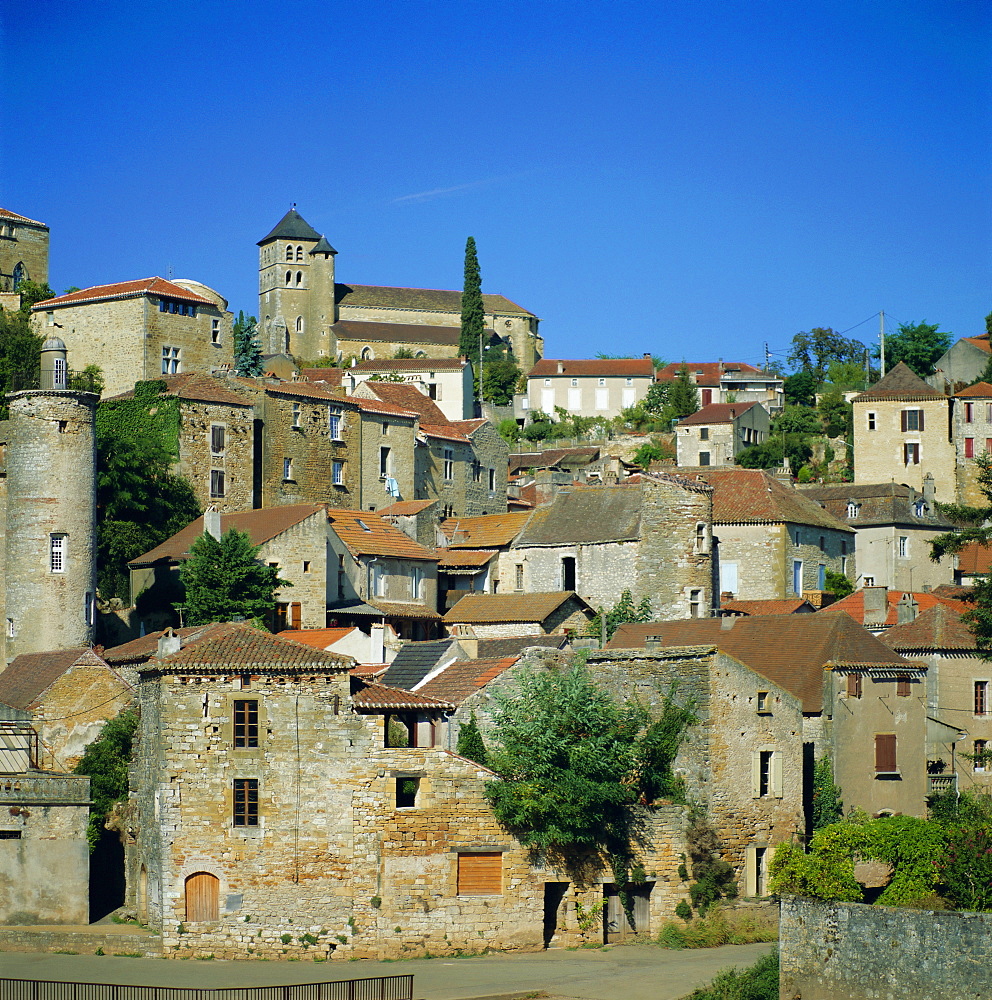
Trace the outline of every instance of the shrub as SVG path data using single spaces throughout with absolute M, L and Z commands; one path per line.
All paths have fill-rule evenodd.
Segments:
M 760 959 L 750 967 L 739 971 L 735 968 L 726 971 L 717 976 L 708 987 L 694 991 L 685 1000 L 779 1000 L 779 963 L 777 950 Z
M 718 947 L 729 944 L 743 944 L 775 941 L 778 937 L 777 919 L 773 912 L 764 910 L 755 912 L 737 913 L 725 911 L 718 906 L 713 906 L 705 916 L 690 917 L 684 925 L 670 920 L 663 925 L 657 939 L 659 944 L 670 949 L 692 949 Z

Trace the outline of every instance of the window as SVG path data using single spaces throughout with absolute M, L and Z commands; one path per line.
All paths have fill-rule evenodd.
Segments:
M 344 485 L 344 462 L 336 460 L 332 462 L 332 484 L 338 486 Z
M 304 258 L 304 252 L 302 246 L 297 246 L 296 251 L 296 260 L 301 262 Z
M 345 595 L 345 578 L 344 555 L 339 553 L 338 558 L 337 587 L 337 595 L 339 600 L 343 599 Z
M 50 571 L 53 573 L 61 573 L 65 572 L 66 560 L 67 536 L 63 534 L 50 534 Z
M 15 638 L 15 622 L 13 618 L 8 617 L 6 620 L 6 634 L 8 638 Z
M 570 383 L 571 387 L 576 387 L 578 386 L 578 382 L 576 378 L 572 378 Z
M 866 587 L 874 586 L 875 585 L 873 576 L 864 576 L 863 579 L 863 586 Z
M 575 557 L 563 557 L 561 560 L 561 576 L 562 590 L 567 591 L 575 591 L 576 587 L 576 561 Z
M 911 683 L 910 678 L 906 675 L 898 675 L 896 683 L 896 695 L 899 697 L 909 697 L 911 693 Z
M 862 675 L 854 673 L 849 673 L 846 677 L 846 689 L 847 697 L 858 699 L 862 697 Z
M 300 429 L 300 425 L 301 407 L 299 402 L 292 402 L 292 416 L 291 429 Z
M 298 286 L 302 285 L 303 277 L 302 272 L 298 271 L 296 274 L 296 285 Z M 301 322 L 302 324 L 302 319 Z
M 446 481 L 451 481 L 454 477 L 454 463 L 453 450 L 445 447 L 443 454 L 443 476 Z
M 175 347 L 163 346 L 162 351 L 161 369 L 163 374 L 169 375 L 178 373 L 181 368 L 181 348 Z
M 381 564 L 372 563 L 372 585 L 373 595 L 377 597 L 386 597 L 386 575 L 384 569 Z
M 286 256 L 285 258 L 287 262 L 293 261 L 294 257 L 293 246 L 287 246 L 286 251 Z
M 293 480 L 293 460 L 289 457 L 284 458 L 283 473 L 283 481 L 289 481 Z
M 704 441 L 708 441 L 709 437 L 708 436 L 709 427 L 701 427 L 699 431 L 700 440 Z
M 502 854 L 498 852 L 481 852 L 479 853 L 459 853 L 457 857 L 457 895 L 496 895 L 502 893 Z
M 311 571 L 311 560 L 303 560 L 302 569 L 303 574 L 309 574 Z
M 225 496 L 225 472 L 221 470 L 211 470 L 210 475 L 210 496 L 213 498 L 221 498 Z
M 210 444 L 212 454 L 217 455 L 223 454 L 225 450 L 225 427 L 222 425 L 211 425 L 210 434 Z
M 220 320 L 214 317 L 211 321 L 211 342 L 214 344 L 220 344 Z
M 329 434 L 332 439 L 339 440 L 341 436 L 342 424 L 342 412 L 340 408 L 334 407 L 329 407 Z
M 424 596 L 423 592 L 424 588 L 425 572 L 423 567 L 418 566 L 414 566 L 411 571 L 410 581 L 411 583 L 411 596 L 413 600 L 422 600 Z
M 973 423 L 973 416 L 974 406 L 973 402 L 965 402 L 964 407 L 964 422 L 968 424 Z
M 899 536 L 898 541 L 898 554 L 900 558 L 908 558 L 908 544 L 909 540 L 908 536 Z
M 233 743 L 235 748 L 258 748 L 258 702 L 254 700 L 236 700 L 233 704 Z
M 783 794 L 782 789 L 782 755 L 772 747 L 768 747 L 755 751 L 752 755 L 752 798 L 781 798 Z
M 923 431 L 925 428 L 924 411 L 920 409 L 909 409 L 901 411 L 901 429 L 903 432 L 912 431 Z
M 396 808 L 411 808 L 416 806 L 417 795 L 419 791 L 420 777 L 397 777 L 395 780 L 395 802 Z
M 904 454 L 903 459 L 905 465 L 915 465 L 920 464 L 920 444 L 915 442 L 906 442 L 903 447 Z
M 802 594 L 803 578 L 803 562 L 800 560 L 793 560 L 792 586 L 793 592 L 798 596 Z
M 770 714 L 770 707 L 769 692 L 765 691 L 759 691 L 757 694 L 757 712 L 765 714 Z
M 0 839 L 16 840 L 22 839 L 22 830 L 12 830 L 6 829 L 4 830 L 0 830 Z
M 490 492 L 494 492 L 496 488 L 496 471 L 493 467 L 488 470 L 488 478 L 489 484 L 488 488 Z
M 698 466 L 710 466 L 710 451 L 702 451 L 698 453 Z
M 984 773 L 989 760 L 987 748 L 987 741 L 983 739 L 973 741 L 973 758 L 974 772 Z
M 846 515 L 849 519 L 858 517 L 861 505 L 853 501 L 848 501 L 847 506 L 847 511 Z
M 989 714 L 989 701 L 988 697 L 989 685 L 988 680 L 974 681 L 974 714 L 977 716 L 983 716 Z
M 992 403 L 986 403 L 986 423 L 992 423 Z
M 292 272 L 287 270 L 285 274 L 285 284 L 290 287 L 292 280 Z
M 985 449 L 986 453 L 992 454 L 992 438 L 986 438 L 985 443 Z
M 93 626 L 95 619 L 95 601 L 93 592 L 87 591 L 84 595 L 83 615 L 84 623 L 87 627 Z
M 874 431 L 876 428 L 876 412 L 867 412 L 867 429 L 870 431 Z
M 476 459 L 472 464 L 472 476 L 473 482 L 477 483 L 481 482 L 482 468 L 481 464 Z
M 875 734 L 875 774 L 893 774 L 898 773 L 897 760 L 897 739 L 895 734 Z
M 691 589 L 689 596 L 689 603 L 690 617 L 695 618 L 703 617 L 703 608 L 702 597 L 703 593 L 701 589 Z
M 515 564 L 515 590 L 519 592 L 524 590 L 524 564 Z M 8 620 L 12 628 L 12 619 L 8 619 Z
M 707 526 L 705 522 L 697 522 L 695 528 L 695 540 L 694 544 L 696 553 L 704 553 L 709 550 L 707 534 Z
M 390 474 L 390 447 L 380 447 L 379 472 L 381 479 L 387 478 Z
M 65 359 L 57 357 L 53 359 L 53 388 L 58 389 L 66 387 L 67 381 L 67 364 Z
M 975 453 L 974 448 L 974 438 L 970 437 L 966 437 L 964 440 L 964 458 L 973 458 Z
M 258 827 L 258 779 L 233 779 L 233 826 L 238 827 Z

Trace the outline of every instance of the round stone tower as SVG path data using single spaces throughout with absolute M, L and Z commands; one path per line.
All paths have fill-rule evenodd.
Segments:
M 7 663 L 18 654 L 91 645 L 93 637 L 96 585 L 96 484 L 95 413 L 98 395 L 53 387 L 8 394 L 10 416 L 7 423 L 4 621 L 4 658 Z M 57 365 L 53 364 L 43 379 L 55 382 Z M 60 351 L 53 346 L 49 354 L 56 359 Z

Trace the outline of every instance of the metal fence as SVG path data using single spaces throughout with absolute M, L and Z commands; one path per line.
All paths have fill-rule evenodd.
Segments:
M 413 1000 L 413 975 L 396 976 L 293 985 L 210 988 L 125 985 L 6 979 L 0 979 L 0 1000 Z

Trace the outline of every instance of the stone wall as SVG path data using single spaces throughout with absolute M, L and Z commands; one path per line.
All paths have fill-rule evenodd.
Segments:
M 780 1000 L 834 1000 L 839 997 L 855 1000 L 955 1000 L 992 997 L 989 972 L 992 967 L 992 914 L 888 908 L 854 903 L 823 903 L 788 897 L 782 900 L 779 926 Z
M 241 406 L 185 399 L 180 402 L 179 453 L 177 473 L 188 478 L 201 509 L 213 504 L 222 514 L 250 509 L 254 506 L 253 475 L 253 440 L 254 412 L 250 400 L 246 398 L 245 405 Z M 224 474 L 224 495 L 215 495 L 211 487 L 211 474 L 214 470 Z M 223 429 L 223 447 L 215 452 L 212 446 L 212 430 L 215 426 Z
M 14 272 L 18 264 L 22 265 L 22 278 L 41 284 L 48 283 L 49 228 L 41 224 L 30 224 L 17 219 L 2 218 L 0 222 L 0 292 L 14 291 Z
M 293 625 L 294 617 L 291 610 L 287 620 L 287 627 L 322 628 L 326 627 L 326 606 L 329 598 L 328 591 L 329 579 L 336 581 L 336 567 L 328 567 L 328 538 L 329 532 L 326 512 L 322 509 L 261 544 L 258 559 L 267 564 L 277 563 L 280 577 L 293 585 L 276 591 L 275 598 L 278 604 L 300 605 L 300 626 Z
M 397 499 L 387 492 L 387 484 L 380 471 L 382 448 L 389 448 L 389 454 L 386 463 L 386 474 L 396 480 L 401 500 L 413 500 L 424 496 L 419 486 L 418 465 L 420 451 L 427 453 L 427 447 L 417 443 L 415 418 L 372 412 L 363 408 L 355 417 L 360 421 L 360 467 L 352 471 L 356 477 L 360 475 L 360 509 L 375 511 L 394 503 Z

